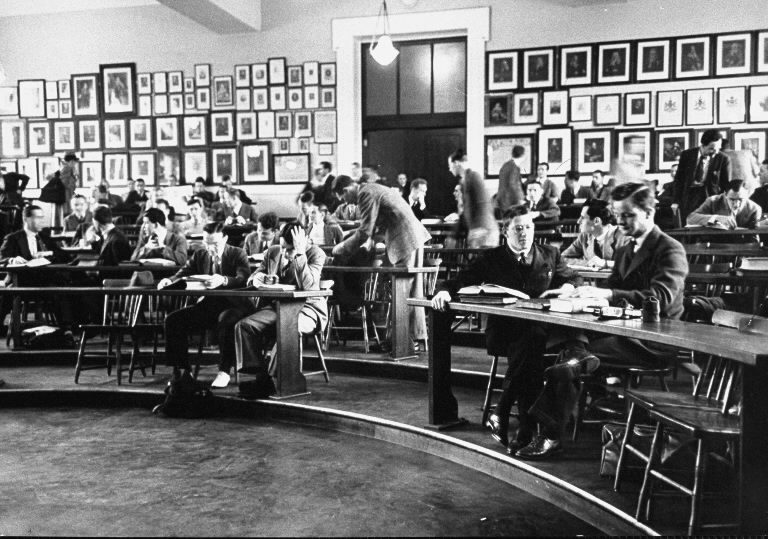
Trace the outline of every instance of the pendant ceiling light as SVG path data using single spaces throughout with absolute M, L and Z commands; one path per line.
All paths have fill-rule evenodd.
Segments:
M 370 48 L 370 55 L 377 63 L 383 66 L 387 66 L 393 62 L 400 53 L 394 46 L 389 31 L 389 25 L 388 12 L 386 0 L 382 0 L 382 2 L 377 19 L 376 31 L 379 36 L 378 39 L 372 39 L 372 44 Z M 379 32 L 380 28 L 383 31 Z

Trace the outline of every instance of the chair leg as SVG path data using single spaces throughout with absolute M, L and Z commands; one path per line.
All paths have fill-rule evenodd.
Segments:
M 81 337 L 78 353 L 75 369 L 75 384 L 79 384 L 79 377 L 82 370 L 82 364 L 84 356 L 86 343 L 87 339 L 87 331 L 83 330 Z
M 317 352 L 321 363 L 324 374 L 325 379 L 328 384 L 329 382 L 329 375 L 324 356 L 322 352 L 322 348 L 318 334 L 314 332 L 313 336 L 316 347 Z
M 691 510 L 688 529 L 688 535 L 692 535 L 696 533 L 700 525 L 701 516 L 700 513 L 700 507 L 703 496 L 703 479 L 706 471 L 707 463 L 707 447 L 703 439 L 698 439 L 697 452 L 695 464 L 694 477 L 691 500 Z
M 620 490 L 621 474 L 622 474 L 626 456 L 626 446 L 632 442 L 633 431 L 636 422 L 635 413 L 635 402 L 630 405 L 626 426 L 623 439 L 616 467 L 616 473 L 614 481 L 614 490 L 618 493 Z
M 205 337 L 205 332 L 204 330 L 201 336 L 200 335 L 200 340 L 198 345 L 197 358 L 193 373 L 194 380 L 197 380 L 200 371 Z M 235 382 L 237 382 L 237 367 L 235 366 L 234 370 Z
M 666 382 L 666 378 L 664 374 L 659 374 L 658 377 L 660 386 L 662 390 L 668 392 L 669 390 L 668 386 Z
M 369 353 L 369 344 L 367 322 L 367 312 L 365 304 L 363 304 L 361 311 L 362 326 L 363 334 L 364 351 L 366 354 Z
M 116 355 L 116 365 L 115 367 L 116 371 L 117 385 L 120 386 L 122 382 L 122 355 L 121 351 L 122 345 L 122 335 L 119 333 L 116 339 L 115 351 Z
M 640 521 L 643 508 L 648 502 L 650 497 L 649 495 L 650 485 L 654 479 L 650 472 L 660 459 L 660 447 L 663 431 L 663 426 L 660 420 L 657 424 L 650 450 L 649 456 L 644 475 L 642 486 L 639 494 L 636 512 L 636 519 Z
M 580 381 L 580 388 L 578 401 L 576 411 L 574 418 L 574 422 L 572 434 L 572 441 L 575 442 L 577 441 L 583 426 L 584 417 L 586 409 L 586 402 L 588 395 L 587 387 L 584 381 Z
M 487 387 L 482 410 L 482 414 L 481 425 L 485 425 L 486 422 L 490 413 L 491 402 L 494 386 L 495 377 L 497 372 L 499 357 L 498 355 L 494 355 L 492 360 Z

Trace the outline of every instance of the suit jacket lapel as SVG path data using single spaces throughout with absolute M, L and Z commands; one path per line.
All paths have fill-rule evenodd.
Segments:
M 639 249 L 634 255 L 625 274 L 631 274 L 644 260 L 650 256 L 650 254 L 655 247 L 658 241 L 660 233 L 657 227 L 653 229 L 646 238 Z M 630 245 L 632 249 L 635 246 Z

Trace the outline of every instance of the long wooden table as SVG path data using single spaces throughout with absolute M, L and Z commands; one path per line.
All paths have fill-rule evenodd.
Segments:
M 768 528 L 768 460 L 765 455 L 768 439 L 768 340 L 765 336 L 741 333 L 735 329 L 668 320 L 650 324 L 639 320 L 621 320 L 601 321 L 588 314 L 566 314 L 524 309 L 514 306 L 498 306 L 451 302 L 446 312 L 432 310 L 428 299 L 408 299 L 408 304 L 429 309 L 429 399 L 428 410 L 429 424 L 436 427 L 459 424 L 458 403 L 451 390 L 451 322 L 456 313 L 481 313 L 578 328 L 588 331 L 647 340 L 675 347 L 728 358 L 744 364 L 742 380 L 743 404 L 740 418 L 742 431 L 740 470 L 742 489 L 740 502 L 742 533 L 765 533 Z
M 696 241 L 696 238 L 705 237 L 716 237 L 725 241 L 745 238 L 756 237 L 763 233 L 768 234 L 768 228 L 744 229 L 729 230 L 707 227 L 689 227 L 691 228 L 670 229 L 663 231 L 668 235 L 682 242 L 691 241 Z

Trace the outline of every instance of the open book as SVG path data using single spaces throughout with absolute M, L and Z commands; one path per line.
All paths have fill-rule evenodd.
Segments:
M 261 284 L 254 287 L 257 290 L 274 290 L 291 291 L 296 290 L 296 286 L 291 284 L 282 284 L 276 283 L 278 284 Z
M 463 288 L 458 291 L 458 295 L 463 296 L 507 296 L 522 299 L 531 299 L 528 295 L 518 290 L 491 283 L 483 283 L 485 284 L 468 286 Z
M 139 263 L 143 265 L 154 265 L 173 266 L 177 264 L 175 262 L 167 259 L 159 258 L 143 258 L 139 259 Z
M 51 261 L 45 258 L 37 258 L 28 261 L 22 264 L 8 264 L 8 267 L 38 267 L 47 265 L 51 264 Z

